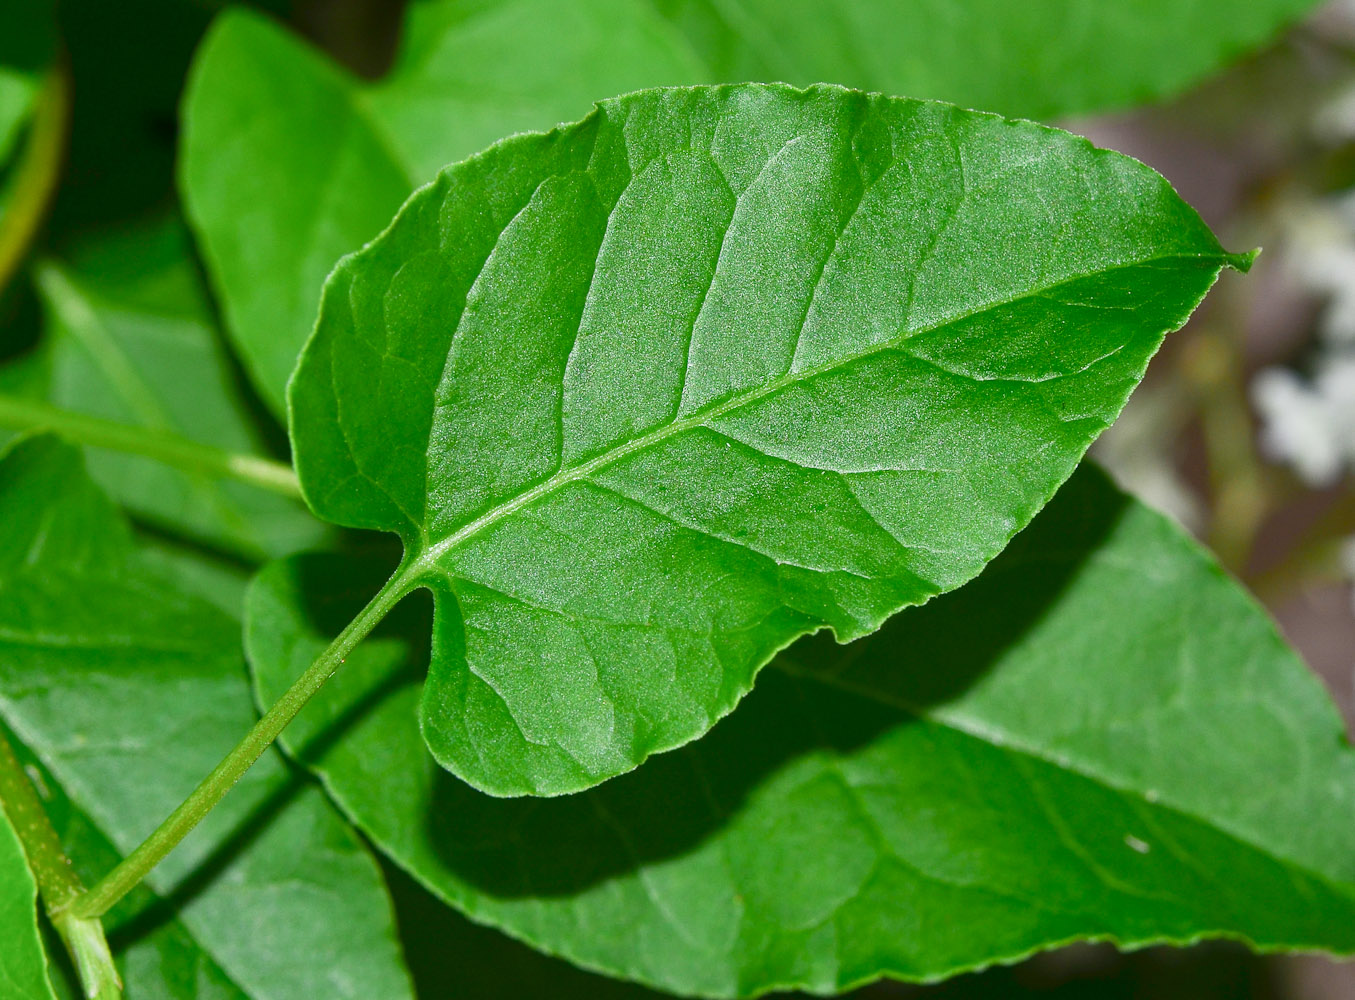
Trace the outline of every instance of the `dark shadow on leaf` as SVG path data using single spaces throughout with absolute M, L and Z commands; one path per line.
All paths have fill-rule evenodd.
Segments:
M 695 744 L 653 757 L 643 767 L 584 793 L 565 797 L 501 799 L 484 795 L 438 767 L 420 745 L 410 755 L 425 762 L 428 784 L 424 803 L 391 802 L 396 813 L 422 811 L 427 837 L 449 877 L 497 898 L 570 896 L 644 866 L 686 854 L 717 833 L 782 772 L 813 757 L 845 756 L 859 751 L 969 688 L 1042 618 L 1122 516 L 1128 501 L 1098 471 L 1085 468 L 979 578 L 957 591 L 900 614 L 877 633 L 844 647 L 821 635 L 798 642 L 766 669 L 740 708 Z M 412 704 L 427 658 L 428 601 L 410 607 L 407 600 L 382 631 L 407 637 L 412 652 L 400 668 L 375 678 L 365 691 L 349 693 L 349 706 L 301 755 L 312 762 L 380 712 L 389 715 L 375 731 L 383 740 L 420 741 Z M 305 580 L 313 623 L 327 635 L 338 631 L 377 586 L 381 573 L 335 588 L 334 563 L 317 562 Z

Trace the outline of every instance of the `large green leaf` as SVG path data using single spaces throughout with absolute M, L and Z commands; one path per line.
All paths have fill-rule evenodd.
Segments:
M 436 594 L 435 651 L 421 721 L 435 756 L 467 781 L 494 794 L 552 794 L 582 789 L 699 735 L 734 706 L 764 662 L 796 636 L 828 627 L 843 641 L 872 631 L 890 614 L 969 580 L 1043 504 L 1122 405 L 1166 331 L 1179 327 L 1225 265 L 1246 267 L 1249 259 L 1226 255 L 1195 213 L 1149 168 L 1063 132 L 935 104 L 822 88 L 747 85 L 646 91 L 604 103 L 585 121 L 549 134 L 514 137 L 447 171 L 410 200 L 384 235 L 339 265 L 327 284 L 319 321 L 290 385 L 293 449 L 306 500 L 327 521 L 399 533 L 408 555 L 397 587 L 429 586 Z
M 170 217 L 108 233 L 77 248 L 64 263 L 46 262 L 37 268 L 37 282 L 49 316 L 48 398 L 59 406 L 124 423 L 173 432 L 208 445 L 243 454 L 258 454 L 266 449 L 256 419 L 241 392 L 212 322 L 210 309 L 181 224 Z M 88 460 L 92 476 L 117 500 L 143 519 L 249 556 L 279 555 L 319 543 L 323 529 L 295 501 L 260 491 L 257 487 L 181 472 L 149 458 L 92 450 Z
M 801 85 L 827 81 L 894 94 L 940 99 L 1015 116 L 1045 118 L 1110 110 L 1174 94 L 1259 44 L 1316 4 L 1315 0 L 1251 0 L 1240 5 L 1229 0 L 1041 0 L 1032 4 L 1003 0 L 648 0 L 684 31 L 718 80 L 779 80 Z
M 702 80 L 700 65 L 655 13 L 629 0 L 588 0 L 584 3 L 522 0 L 506 4 L 424 3 L 413 8 L 404 51 L 395 71 L 381 84 L 364 84 L 259 15 L 237 10 L 221 15 L 198 52 L 184 104 L 181 179 L 184 201 L 197 228 L 230 332 L 257 386 L 281 415 L 284 385 L 313 322 L 322 281 L 337 259 L 380 231 L 415 186 L 430 179 L 439 168 L 509 133 L 578 117 L 597 98 L 646 86 Z
M 1228 935 L 1261 947 L 1355 951 L 1355 761 L 1332 703 L 1251 600 L 1172 523 L 1116 492 L 1099 472 L 1085 467 L 979 579 L 847 647 L 811 638 L 782 653 L 740 710 L 700 741 L 587 793 L 560 799 L 501 800 L 478 794 L 441 770 L 422 746 L 415 725 L 425 606 L 403 605 L 389 632 L 362 646 L 282 739 L 318 773 L 337 802 L 380 848 L 435 892 L 470 915 L 572 961 L 682 993 L 734 997 L 791 985 L 826 992 L 883 975 L 926 981 L 1083 937 L 1134 945 Z M 255 580 L 248 603 L 246 642 L 262 699 L 274 698 L 366 596 L 351 566 L 329 555 L 274 563 Z
M 120 853 L 131 849 L 180 802 L 255 720 L 239 653 L 239 623 L 139 559 L 113 506 L 85 475 L 78 450 L 45 437 L 20 440 L 0 463 L 0 716 L 94 827 Z M 149 888 L 167 900 L 202 953 L 250 1000 L 326 997 L 410 997 L 379 872 L 362 845 L 314 788 L 301 781 L 272 753 L 260 760 L 225 800 L 148 879 Z
M 412 187 L 501 136 L 580 117 L 593 101 L 644 87 L 755 79 L 838 83 L 1030 116 L 1062 114 L 1153 97 L 1184 85 L 1312 5 L 1312 0 L 1251 0 L 1242 6 L 1217 0 L 1181 4 L 1168 0 L 1045 0 L 1037 4 L 990 0 L 824 0 L 657 1 L 672 20 L 665 23 L 650 0 L 448 0 L 413 4 L 396 67 L 375 85 L 361 81 L 260 16 L 232 10 L 220 18 L 199 52 L 183 108 L 181 188 L 223 305 L 229 331 L 261 393 L 282 413 L 284 385 L 312 323 L 321 283 L 336 259 L 378 234 Z
M 47 962 L 37 924 L 37 889 L 17 835 L 5 814 L 0 807 L 0 942 L 0 994 L 10 1000 L 52 1000 L 53 994 L 47 971 Z

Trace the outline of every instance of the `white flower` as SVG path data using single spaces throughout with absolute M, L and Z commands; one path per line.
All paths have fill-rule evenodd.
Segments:
M 1252 383 L 1252 399 L 1262 421 L 1261 445 L 1266 454 L 1275 460 L 1289 463 L 1305 482 L 1317 488 L 1335 483 L 1347 468 L 1355 469 L 1355 353 L 1331 355 L 1323 360 L 1313 381 L 1309 384 L 1294 372 L 1280 368 L 1267 368 L 1258 373 Z
M 1301 285 L 1318 295 L 1327 297 L 1328 303 L 1320 324 L 1323 337 L 1331 344 L 1355 344 L 1355 191 L 1336 198 L 1292 202 L 1285 214 L 1285 267 Z

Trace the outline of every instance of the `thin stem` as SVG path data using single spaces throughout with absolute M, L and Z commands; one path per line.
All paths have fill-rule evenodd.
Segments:
M 408 563 L 402 565 L 365 607 L 289 689 L 272 706 L 244 738 L 148 838 L 88 892 L 69 902 L 69 912 L 78 917 L 90 918 L 103 915 L 142 880 L 174 848 L 225 795 L 336 670 L 351 651 L 408 591 Z
M 1200 329 L 1182 359 L 1184 373 L 1193 384 L 1199 411 L 1215 508 L 1207 540 L 1223 564 L 1240 575 L 1247 568 L 1257 536 L 1272 505 L 1273 490 L 1254 446 L 1255 431 L 1241 362 L 1234 342 L 1213 328 Z
M 124 424 L 64 409 L 36 400 L 0 395 L 0 426 L 16 430 L 52 430 L 77 443 L 148 457 L 182 470 L 195 472 L 218 478 L 233 479 L 292 498 L 301 497 L 298 480 L 290 466 L 265 458 L 225 451 L 167 431 Z
M 121 995 L 121 985 L 99 920 L 60 912 L 85 891 L 70 862 L 30 780 L 4 734 L 0 732 L 0 805 L 19 837 L 45 907 L 72 958 L 86 995 L 93 1000 L 117 1000 Z
M 57 185 L 64 152 L 69 106 L 69 72 L 62 56 L 50 72 L 38 98 L 23 151 L 15 166 L 7 209 L 0 216 L 0 290 L 4 289 L 22 262 L 40 226 Z

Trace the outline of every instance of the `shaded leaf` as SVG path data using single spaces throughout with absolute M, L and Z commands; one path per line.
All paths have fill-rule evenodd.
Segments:
M 1241 6 L 1220 0 L 1182 4 L 1169 0 L 1058 0 L 1018 5 L 1003 0 L 798 0 L 753 0 L 739 5 L 691 0 L 459 0 L 412 4 L 396 66 L 381 83 L 362 82 L 264 18 L 237 10 L 222 15 L 200 48 L 184 104 L 180 186 L 223 305 L 229 331 L 261 393 L 281 416 L 285 382 L 311 327 L 322 280 L 337 259 L 377 235 L 409 192 L 443 167 L 506 135 L 578 118 L 596 100 L 646 87 L 757 79 L 800 83 L 831 82 L 1028 116 L 1084 112 L 1170 93 L 1267 37 L 1277 27 L 1314 5 L 1312 0 L 1252 0 Z
M 73 251 L 68 262 L 45 262 L 37 268 L 37 282 L 48 314 L 48 399 L 61 407 L 132 425 L 174 432 L 190 439 L 240 454 L 265 453 L 265 443 L 215 330 L 210 311 L 182 226 L 171 217 L 104 233 Z M 117 501 L 144 520 L 250 557 L 278 555 L 319 544 L 324 531 L 298 503 L 246 484 L 183 472 L 152 459 L 91 449 L 88 459 L 91 474 Z
M 119 853 L 132 849 L 180 802 L 256 720 L 238 651 L 240 623 L 139 560 L 117 511 L 83 472 L 79 451 L 45 436 L 16 442 L 0 466 L 0 715 L 93 826 Z M 167 901 L 198 949 L 250 1000 L 326 997 L 408 997 L 411 991 L 396 945 L 388 900 L 372 857 L 316 790 L 290 772 L 274 754 L 266 754 L 228 796 L 147 880 L 149 888 Z
M 968 581 L 1044 503 L 1119 409 L 1166 331 L 1179 327 L 1225 266 L 1247 267 L 1250 258 L 1226 255 L 1195 213 L 1148 167 L 1059 131 L 933 104 L 825 88 L 748 86 L 647 91 L 603 103 L 587 120 L 552 133 L 518 136 L 446 171 L 413 197 L 385 234 L 337 267 L 327 284 L 320 319 L 290 385 L 292 449 L 307 502 L 326 521 L 399 533 L 408 556 L 396 589 L 427 585 L 437 598 L 433 663 L 422 709 L 423 733 L 443 766 L 493 794 L 555 794 L 587 787 L 700 735 L 735 705 L 769 657 L 799 635 L 828 627 L 842 641 L 871 632 L 889 615 Z
M 0 177 L 34 108 L 38 94 L 56 53 L 55 26 L 51 0 L 25 0 L 20 3 L 8 3 L 0 6 Z
M 141 886 L 124 898 L 102 921 L 109 934 L 127 1000 L 155 997 L 170 1000 L 248 1000 L 171 913 L 173 905 Z M 57 781 L 25 747 L 17 749 L 43 801 L 44 808 L 78 874 L 90 885 L 115 865 L 121 856 L 82 812 L 72 804 Z M 55 979 L 59 994 L 72 1000 L 83 995 L 65 953 L 57 952 L 59 960 Z
M 828 81 L 872 91 L 943 100 L 1014 116 L 1048 118 L 1116 109 L 1174 94 L 1268 40 L 1276 31 L 1316 6 L 1315 0 L 1259 0 L 1240 5 L 1223 0 L 1187 3 L 1170 0 L 1054 0 L 1018 5 L 1004 0 L 748 0 L 648 0 L 684 32 L 718 81 L 779 80 L 799 85 Z
M 10 1000 L 52 1000 L 53 994 L 47 971 L 47 962 L 38 929 L 37 889 L 19 840 L 2 809 L 0 809 L 0 942 L 0 993 Z
M 380 84 L 365 84 L 260 15 L 232 9 L 217 20 L 197 55 L 184 103 L 180 187 L 222 302 L 228 329 L 257 387 L 279 415 L 284 413 L 283 389 L 314 318 L 322 281 L 337 259 L 379 232 L 415 186 L 430 179 L 439 168 L 509 133 L 578 117 L 597 98 L 653 85 L 701 81 L 703 70 L 684 44 L 654 13 L 631 0 L 600 0 L 563 4 L 554 1 L 418 4 L 411 11 L 404 51 L 396 69 Z
M 560 959 L 547 956 L 493 928 L 477 925 L 417 884 L 409 875 L 389 864 L 385 871 L 395 905 L 408 963 L 422 997 L 462 1000 L 502 1000 L 505 996 L 527 1000 L 660 1000 L 671 995 L 653 991 L 633 983 L 582 970 Z
M 439 769 L 415 729 L 426 606 L 404 604 L 387 632 L 359 648 L 282 740 L 323 779 L 333 798 L 384 852 L 456 908 L 575 963 L 681 993 L 741 997 L 788 985 L 828 992 L 883 975 L 926 981 L 1076 939 L 1109 939 L 1127 947 L 1227 935 L 1266 949 L 1355 950 L 1355 760 L 1331 701 L 1253 602 L 1174 524 L 1118 493 L 1099 472 L 1085 467 L 978 580 L 845 647 L 814 637 L 782 653 L 742 708 L 704 739 L 591 791 L 562 799 L 501 800 L 478 794 Z M 245 639 L 261 697 L 274 698 L 370 592 L 336 556 L 307 556 L 268 566 L 251 586 Z

